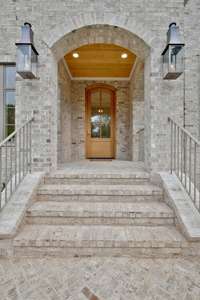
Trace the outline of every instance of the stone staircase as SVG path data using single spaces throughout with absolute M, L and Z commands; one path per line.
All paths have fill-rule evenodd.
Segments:
M 178 232 L 174 224 L 174 213 L 163 200 L 163 191 L 158 187 L 150 183 L 149 174 L 145 172 L 137 172 L 133 173 L 125 172 L 100 173 L 78 172 L 74 173 L 58 171 L 45 177 L 44 182 L 38 189 L 35 201 L 27 211 L 26 219 L 26 223 L 14 240 L 14 249 L 15 255 L 23 256 L 87 256 L 98 255 L 117 256 L 128 255 L 154 257 L 163 256 L 169 257 L 180 254 L 185 246 L 185 240 L 182 235 Z

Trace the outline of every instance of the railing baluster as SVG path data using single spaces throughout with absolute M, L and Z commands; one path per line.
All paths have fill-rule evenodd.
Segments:
M 191 138 L 190 136 L 189 143 L 189 194 L 191 194 L 191 175 L 192 177 L 191 170 L 191 158 L 192 160 L 191 153 L 192 150 L 191 147 L 192 140 L 191 142 Z
M 7 141 L 5 144 L 5 204 L 7 201 L 7 186 L 8 182 L 7 177 L 7 162 L 8 164 L 7 159 Z
M 15 147 L 14 155 L 15 157 L 15 189 L 17 186 L 17 134 L 14 139 Z
M 178 166 L 177 174 L 179 178 L 180 168 L 179 166 L 180 166 L 179 162 L 180 158 L 180 147 L 179 143 L 180 145 L 179 139 L 180 141 L 180 131 L 178 126 L 178 130 L 177 143 L 178 154 L 177 161 L 177 168 Z
M 22 181 L 21 180 L 21 128 L 19 131 L 19 181 L 18 182 Z
M 174 170 L 176 173 L 176 128 L 177 128 L 175 123 L 174 126 Z
M 3 170 L 2 165 L 2 149 L 0 146 L 0 210 L 2 207 L 2 194 L 3 190 L 2 192 L 3 188 L 2 179 L 2 172 L 3 172 L 2 168 Z
M 196 161 L 197 163 L 196 158 L 196 154 L 197 146 L 195 142 L 194 143 L 194 202 L 196 205 Z
M 28 171 L 28 124 L 26 124 L 26 174 Z
M 181 182 L 183 179 L 183 133 L 181 129 L 181 163 L 180 161 L 181 165 Z
M 173 123 L 171 122 L 170 121 L 171 125 L 171 174 L 173 170 Z
M 22 153 L 22 157 L 23 167 L 22 165 L 23 171 L 23 178 L 25 174 L 25 125 L 22 130 L 23 142 L 22 149 L 23 149 Z
M 198 179 L 199 185 L 198 184 L 199 190 L 198 188 L 199 196 L 199 208 L 198 206 L 200 212 L 200 147 L 198 144 L 198 177 L 199 175 Z
M 13 160 L 12 154 L 13 156 L 12 151 L 12 141 L 11 139 L 10 146 L 10 194 L 12 194 L 12 180 L 13 182 L 12 173 L 13 163 L 12 158 Z
M 29 158 L 31 166 L 31 124 L 34 118 L 32 118 L 24 124 L 18 129 L 16 130 L 3 141 L 0 144 L 0 210 L 8 201 L 19 184 L 25 176 L 29 170 L 31 171 L 29 164 Z
M 29 171 L 31 174 L 32 162 L 32 122 L 29 123 L 30 129 L 29 137 L 30 141 L 30 146 L 29 144 L 30 150 L 29 149 L 30 152 L 30 158 L 29 167 Z
M 185 187 L 187 190 L 187 136 L 184 132 L 184 166 L 185 180 Z
M 180 126 L 170 118 L 168 118 L 170 124 L 171 132 L 171 143 L 170 172 L 174 171 L 181 182 L 183 186 L 198 210 L 200 211 L 200 142 L 194 137 L 184 128 Z

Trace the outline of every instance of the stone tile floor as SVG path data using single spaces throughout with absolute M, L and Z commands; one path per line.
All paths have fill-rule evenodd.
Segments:
M 142 300 L 200 300 L 200 258 L 149 259 L 123 258 L 97 258 L 49 259 L 45 258 L 41 259 L 0 259 L 0 300 L 14 299 L 27 300 L 55 300 L 59 299 L 78 300 L 133 300 L 137 299 Z

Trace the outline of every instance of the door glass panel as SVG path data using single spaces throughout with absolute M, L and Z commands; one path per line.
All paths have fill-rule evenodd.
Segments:
M 111 136 L 111 100 L 111 96 L 110 92 L 102 90 L 102 95 L 101 106 L 102 110 L 101 119 L 101 137 L 104 138 L 110 138 Z
M 111 92 L 104 89 L 98 89 L 100 90 L 96 90 L 91 93 L 91 116 L 90 120 L 91 124 L 91 137 L 94 138 L 111 138 Z
M 90 119 L 91 125 L 91 137 L 94 138 L 100 138 L 101 118 L 100 111 L 99 113 L 100 101 L 100 92 L 98 89 L 97 91 L 93 91 L 91 95 L 91 121 Z

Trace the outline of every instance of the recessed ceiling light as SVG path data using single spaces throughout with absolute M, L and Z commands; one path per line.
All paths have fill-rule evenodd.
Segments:
M 126 59 L 128 56 L 128 54 L 126 53 L 122 53 L 121 56 L 122 59 Z
M 79 58 L 79 54 L 76 52 L 75 52 L 72 54 L 74 58 Z

